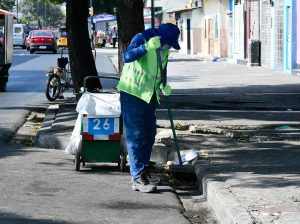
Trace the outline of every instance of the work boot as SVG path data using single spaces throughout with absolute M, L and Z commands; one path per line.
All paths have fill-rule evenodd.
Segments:
M 146 178 L 149 183 L 153 185 L 157 185 L 156 186 L 161 182 L 161 179 L 159 177 L 153 176 L 148 172 L 145 172 Z M 133 177 L 132 179 L 131 177 L 131 183 L 135 182 L 134 181 Z
M 142 172 L 139 178 L 133 180 L 132 189 L 132 190 L 139 191 L 143 193 L 148 193 L 155 192 L 157 189 L 158 188 L 154 185 L 149 183 L 149 182 L 146 176 L 145 172 Z
M 146 177 L 150 184 L 157 185 L 161 182 L 161 179 L 159 177 L 153 176 L 148 172 L 146 172 Z

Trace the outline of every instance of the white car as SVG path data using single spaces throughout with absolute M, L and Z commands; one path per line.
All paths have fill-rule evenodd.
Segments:
M 24 24 L 14 24 L 13 27 L 13 46 L 19 46 L 23 48 L 24 50 L 26 47 L 26 39 L 25 28 Z

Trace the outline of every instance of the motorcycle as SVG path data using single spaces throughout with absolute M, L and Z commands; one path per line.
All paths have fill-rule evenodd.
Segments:
M 72 81 L 71 73 L 70 70 L 69 66 L 67 67 L 69 63 L 68 57 L 63 57 L 63 53 L 64 49 L 62 49 L 61 53 L 61 57 L 57 59 L 57 67 L 51 67 L 47 70 L 45 74 L 48 78 L 46 86 L 45 91 L 46 96 L 49 101 L 54 101 L 58 98 L 63 98 L 63 92 L 69 89 L 70 88 L 74 88 Z

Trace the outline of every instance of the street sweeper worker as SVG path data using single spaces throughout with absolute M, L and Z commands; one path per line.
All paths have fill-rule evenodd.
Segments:
M 156 110 L 160 100 L 160 91 L 165 95 L 171 95 L 171 87 L 167 83 L 166 70 L 170 47 L 172 47 L 177 50 L 181 49 L 178 42 L 180 32 L 177 26 L 171 23 L 161 24 L 158 28 L 150 28 L 134 36 L 129 46 L 124 52 L 124 65 L 119 82 L 117 87 L 120 92 L 121 107 L 124 123 L 126 128 L 127 146 L 128 153 L 130 160 L 130 173 L 132 177 L 132 189 L 138 191 L 147 193 L 156 191 L 159 178 L 151 177 L 147 171 L 156 134 Z M 163 68 L 163 74 L 161 74 L 160 67 L 160 60 Z M 157 59 L 160 54 L 161 60 Z

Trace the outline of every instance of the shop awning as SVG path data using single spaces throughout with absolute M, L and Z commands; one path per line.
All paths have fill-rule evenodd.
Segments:
M 94 23 L 99 22 L 109 22 L 116 21 L 116 16 L 110 14 L 104 13 L 100 13 L 102 14 L 97 14 L 93 16 L 93 21 Z M 88 21 L 91 21 L 91 17 L 90 18 L 89 16 Z

